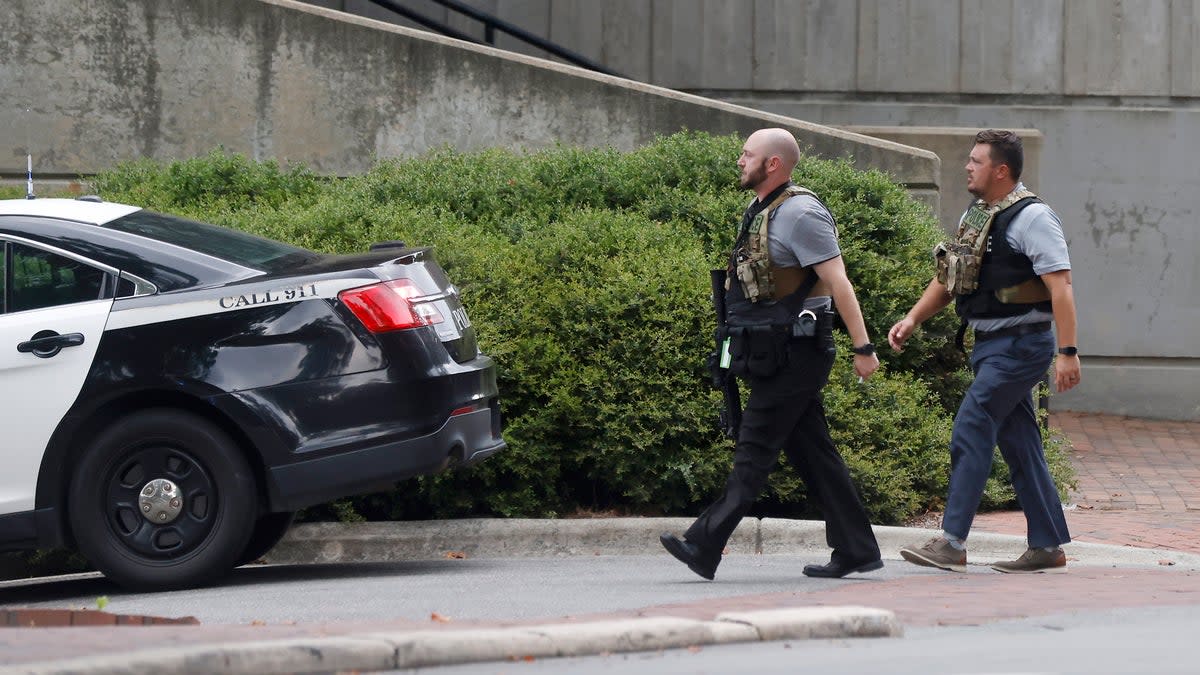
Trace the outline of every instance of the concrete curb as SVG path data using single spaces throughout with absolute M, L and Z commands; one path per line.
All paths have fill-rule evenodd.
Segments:
M 657 536 L 661 532 L 682 533 L 693 520 L 688 518 L 614 518 L 610 519 L 476 519 L 413 522 L 315 523 L 297 525 L 266 558 L 267 562 L 285 564 L 367 562 L 434 559 L 450 556 L 483 557 L 547 557 L 589 555 L 655 555 L 663 552 Z M 745 518 L 728 541 L 727 554 L 811 553 L 816 561 L 828 555 L 823 522 L 818 521 Z M 1074 542 L 1064 547 L 1073 564 L 1106 566 L 1159 567 L 1165 559 L 1176 569 L 1200 570 L 1200 554 Z M 968 541 L 969 561 L 979 564 L 1014 558 L 1027 548 L 1024 537 L 977 532 Z M 900 547 L 919 543 L 938 533 L 930 529 L 878 526 L 873 528 L 885 559 L 898 561 Z
M 348 636 L 200 645 L 0 667 L 0 674 L 60 675 L 86 673 L 90 675 L 155 672 L 247 674 L 393 670 L 490 661 L 517 660 L 682 648 L 705 645 L 800 639 L 902 636 L 902 629 L 892 612 L 879 609 L 850 606 L 785 609 L 721 614 L 713 622 L 670 617 L 655 617 L 573 624 L 552 624 L 509 628 L 360 634 Z

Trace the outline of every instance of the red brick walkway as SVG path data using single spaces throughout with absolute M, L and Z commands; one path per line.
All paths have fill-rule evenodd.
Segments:
M 1077 487 L 1072 496 L 1067 518 L 1074 539 L 1080 541 L 1200 553 L 1200 423 L 1147 420 L 1105 415 L 1066 412 L 1052 414 L 1050 424 L 1065 434 L 1073 446 L 1072 460 L 1077 472 Z M 983 513 L 976 518 L 974 528 L 979 531 L 1024 535 L 1025 525 L 1022 514 L 1018 511 Z

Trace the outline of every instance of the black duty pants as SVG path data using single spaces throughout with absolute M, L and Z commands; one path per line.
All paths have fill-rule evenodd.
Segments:
M 770 378 L 748 380 L 750 391 L 735 452 L 734 467 L 722 496 L 704 511 L 683 536 L 706 554 L 718 559 L 729 537 L 761 493 L 782 449 L 805 483 L 811 499 L 818 505 L 825 518 L 827 543 L 833 549 L 832 560 L 850 564 L 880 559 L 880 551 L 846 465 L 830 438 L 820 391 L 827 382 L 834 355 L 820 347 L 818 338 L 799 338 L 788 345 L 788 367 Z

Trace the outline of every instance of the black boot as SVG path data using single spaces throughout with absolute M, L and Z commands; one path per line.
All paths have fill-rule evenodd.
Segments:
M 720 561 L 720 554 L 708 554 L 704 552 L 697 546 L 685 540 L 681 540 L 673 534 L 663 533 L 660 537 L 660 541 L 667 551 L 680 561 L 686 564 L 695 573 L 708 580 L 713 580 L 717 566 Z
M 824 565 L 817 565 L 813 564 L 807 565 L 803 568 L 803 574 L 810 577 L 829 578 L 841 578 L 851 573 L 863 573 L 883 568 L 883 562 L 881 558 L 863 563 L 846 563 L 833 560 Z

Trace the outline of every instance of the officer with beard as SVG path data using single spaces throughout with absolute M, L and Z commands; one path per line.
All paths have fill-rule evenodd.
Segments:
M 800 157 L 798 144 L 787 130 L 775 128 L 756 131 L 745 142 L 738 162 L 741 186 L 757 195 L 746 210 L 728 266 L 725 297 L 727 354 L 722 365 L 749 384 L 750 392 L 738 434 L 733 468 L 723 493 L 680 538 L 667 532 L 659 537 L 666 550 L 704 579 L 713 579 L 726 542 L 764 488 L 782 450 L 799 473 L 825 518 L 827 543 L 833 549 L 829 563 L 806 565 L 802 573 L 815 577 L 839 577 L 882 568 L 879 548 L 847 467 L 831 440 L 820 393 L 833 365 L 832 312 L 835 307 L 855 344 L 854 368 L 859 377 L 870 377 L 879 364 L 840 253 L 833 216 L 814 194 L 791 183 L 791 174 Z

